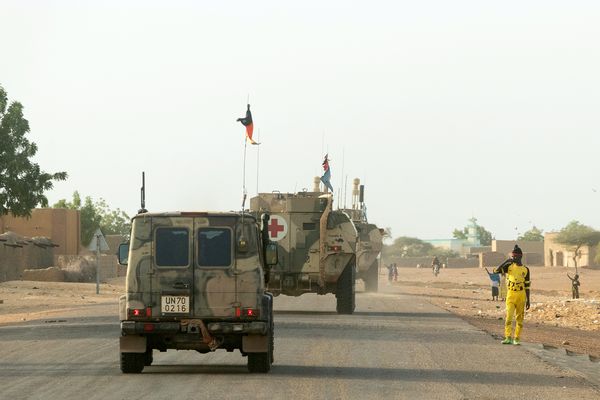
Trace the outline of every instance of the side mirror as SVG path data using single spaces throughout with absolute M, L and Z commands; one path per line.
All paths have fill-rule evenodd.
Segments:
M 265 258 L 266 264 L 270 266 L 275 265 L 278 263 L 278 245 L 275 243 L 271 242 L 266 245 L 265 252 Z
M 127 265 L 128 263 L 129 247 L 129 242 L 125 243 L 121 243 L 119 246 L 117 255 L 118 259 L 118 263 L 121 265 Z

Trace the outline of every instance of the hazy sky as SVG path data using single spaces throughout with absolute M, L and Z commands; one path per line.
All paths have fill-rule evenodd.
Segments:
M 335 191 L 356 176 L 364 179 L 370 221 L 392 229 L 393 236 L 408 235 L 424 238 L 447 238 L 473 215 L 498 238 L 510 239 L 534 225 L 547 231 L 558 229 L 575 219 L 600 229 L 600 1 L 574 1 L 282 1 L 0 1 L 0 82 L 12 100 L 23 102 L 31 128 L 30 139 L 40 146 L 36 160 L 47 172 L 68 171 L 69 179 L 47 194 L 51 203 L 79 191 L 82 195 L 100 198 L 132 215 L 139 209 L 140 171 L 146 171 L 148 209 L 152 211 L 177 210 L 233 210 L 241 207 L 244 128 L 236 119 L 243 116 L 249 94 L 257 133 L 261 131 L 259 191 L 297 191 L 312 187 L 312 177 L 321 174 L 322 153 L 329 151 Z M 251 197 L 257 189 L 257 147 L 248 148 L 246 186 Z

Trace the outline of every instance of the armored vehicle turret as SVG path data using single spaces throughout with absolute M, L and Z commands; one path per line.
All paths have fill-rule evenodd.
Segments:
M 356 249 L 357 231 L 350 217 L 342 211 L 333 210 L 333 198 L 331 194 L 317 191 L 310 192 L 306 191 L 297 193 L 261 193 L 250 200 L 250 210 L 256 217 L 269 212 L 270 218 L 267 228 L 269 239 L 278 244 L 278 263 L 272 267 L 268 288 L 274 295 L 283 294 L 291 296 L 299 296 L 306 293 L 328 294 L 333 292 L 337 299 L 337 312 L 341 314 L 352 314 L 355 308 Z
M 237 349 L 248 358 L 248 369 L 252 372 L 269 372 L 273 359 L 273 318 L 272 295 L 266 291 L 265 282 L 268 278 L 268 265 L 277 263 L 277 247 L 269 242 L 254 216 L 246 213 L 223 212 L 185 212 L 149 213 L 143 208 L 132 220 L 131 242 L 119 247 L 119 262 L 127 265 L 126 294 L 120 298 L 120 317 L 121 325 L 120 352 L 121 370 L 125 373 L 138 373 L 153 362 L 153 350 L 165 351 L 169 349 L 190 350 L 206 353 L 222 348 L 230 352 Z M 265 215 L 265 227 L 269 218 Z
M 368 222 L 366 208 L 364 201 L 364 185 L 360 185 L 360 180 L 356 177 L 353 181 L 352 202 L 352 209 L 343 209 L 351 218 L 355 225 L 358 232 L 358 238 L 356 250 L 357 279 L 362 279 L 365 284 L 365 290 L 369 292 L 376 292 L 378 289 L 379 271 L 379 264 L 378 257 L 381 252 L 383 245 L 383 235 L 382 230 L 375 225 Z

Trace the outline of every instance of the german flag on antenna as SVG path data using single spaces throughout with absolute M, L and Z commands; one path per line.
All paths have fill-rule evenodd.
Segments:
M 246 116 L 243 118 L 238 118 L 237 121 L 241 122 L 246 128 L 246 137 L 249 142 L 254 145 L 258 145 L 260 143 L 255 142 L 252 138 L 253 132 L 253 124 L 252 115 L 250 109 L 250 104 L 248 104 L 247 107 Z
M 324 171 L 324 172 L 321 178 L 320 178 L 324 185 L 332 192 L 333 192 L 333 188 L 330 181 L 331 177 L 331 172 L 329 164 L 328 154 L 326 154 L 324 160 L 322 164 Z

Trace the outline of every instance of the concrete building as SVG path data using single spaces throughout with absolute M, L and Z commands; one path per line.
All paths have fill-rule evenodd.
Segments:
M 555 242 L 555 239 L 559 232 L 549 232 L 544 234 L 544 246 L 545 266 L 557 266 L 574 267 L 575 265 L 573 258 L 574 254 L 573 249 Z M 594 259 L 596 255 L 596 246 L 582 246 L 579 250 L 577 258 L 577 267 L 588 266 L 598 266 Z
M 433 246 L 453 251 L 464 257 L 472 254 L 470 248 L 477 248 L 481 247 L 480 241 L 478 236 L 476 218 L 469 219 L 470 223 L 467 227 L 467 239 L 440 239 L 424 240 L 424 241 L 433 245 Z
M 59 247 L 54 250 L 55 254 L 75 255 L 79 254 L 80 244 L 80 214 L 78 210 L 45 208 L 31 210 L 33 211 L 31 217 L 15 217 L 10 215 L 0 216 L 0 233 L 11 231 L 21 236 L 34 237 L 46 237 L 51 239 L 53 243 L 57 244 Z
M 513 250 L 515 245 L 518 244 L 518 245 L 524 253 L 535 253 L 544 254 L 544 241 L 528 241 L 506 240 L 492 240 L 492 247 L 491 251 L 501 253 L 505 255 L 509 255 Z

